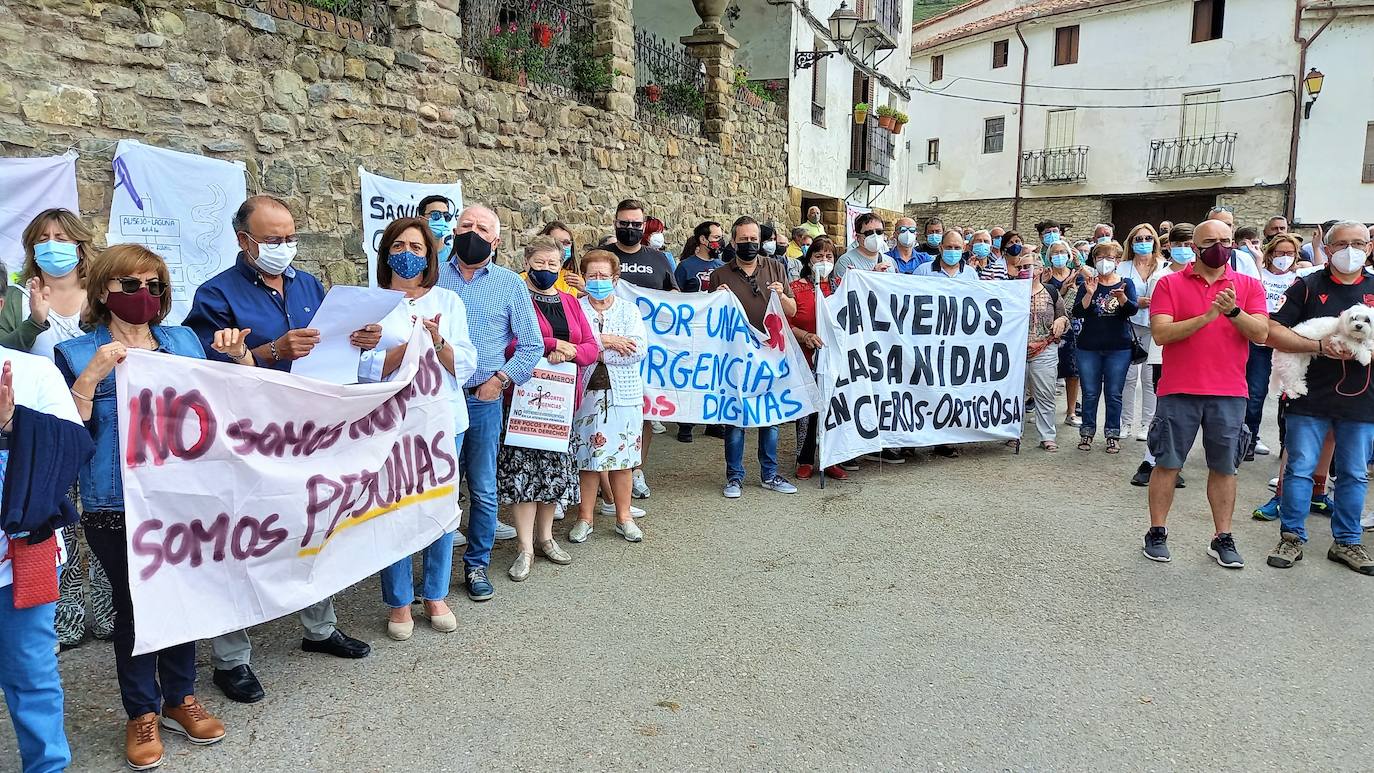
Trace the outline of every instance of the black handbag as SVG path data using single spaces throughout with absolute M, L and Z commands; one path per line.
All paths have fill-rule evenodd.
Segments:
M 1132 339 L 1131 354 L 1131 364 L 1136 365 L 1144 364 L 1148 359 L 1149 354 L 1148 350 L 1141 342 L 1132 325 L 1131 330 Z

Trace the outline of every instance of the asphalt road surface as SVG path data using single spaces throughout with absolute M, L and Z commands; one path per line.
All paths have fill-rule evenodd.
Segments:
M 1325 560 L 1330 528 L 1314 516 L 1308 559 L 1289 572 L 1264 566 L 1278 527 L 1249 520 L 1248 510 L 1267 499 L 1276 456 L 1243 467 L 1235 533 L 1248 568 L 1224 571 L 1204 554 L 1211 532 L 1198 447 L 1170 522 L 1173 564 L 1151 564 L 1138 550 L 1147 524 L 1144 490 L 1127 485 L 1144 444 L 1130 440 L 1118 457 L 1074 450 L 1075 429 L 1062 427 L 1057 455 L 1028 446 L 1018 458 L 1000 443 L 970 446 L 954 461 L 929 456 L 898 466 L 867 463 L 854 479 L 819 491 L 813 479 L 792 497 L 758 489 L 752 437 L 745 454 L 752 478 L 741 500 L 723 500 L 721 442 L 700 436 L 690 445 L 655 437 L 643 544 L 627 544 L 601 518 L 589 543 L 569 546 L 575 564 L 562 568 L 540 560 L 523 585 L 506 579 L 515 543 L 500 543 L 492 559 L 496 599 L 478 606 L 454 590 L 459 632 L 438 635 L 421 620 L 408 643 L 387 640 L 377 580 L 370 578 L 336 597 L 341 627 L 375 646 L 371 658 L 349 662 L 301 652 L 294 616 L 255 628 L 254 666 L 269 696 L 252 707 L 229 703 L 210 682 L 207 645 L 202 644 L 200 696 L 229 726 L 225 742 L 203 750 L 169 736 L 164 771 L 754 770 L 1369 770 L 1374 709 L 1365 692 L 1374 681 L 1374 581 Z M 123 721 L 109 645 L 92 641 L 61 656 L 75 771 L 122 770 Z M 13 736 L 6 720 L 0 728 L 0 770 L 18 769 Z M 792 432 L 785 427 L 783 458 L 791 458 Z

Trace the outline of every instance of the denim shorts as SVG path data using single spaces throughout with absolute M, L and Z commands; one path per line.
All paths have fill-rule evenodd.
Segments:
M 1230 476 L 1236 473 L 1249 442 L 1250 432 L 1244 421 L 1247 404 L 1247 397 L 1172 394 L 1158 397 L 1155 414 L 1147 436 L 1149 450 L 1156 458 L 1157 467 L 1181 470 L 1201 428 L 1208 470 Z

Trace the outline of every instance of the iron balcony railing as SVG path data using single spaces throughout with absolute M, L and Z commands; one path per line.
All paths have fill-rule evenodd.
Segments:
M 463 0 L 460 7 L 465 53 L 483 64 L 486 74 L 496 79 L 522 84 L 537 83 L 560 90 L 580 101 L 590 103 L 594 94 L 609 90 L 613 73 L 609 55 L 597 55 L 594 50 L 595 32 L 590 9 L 590 0 Z
M 699 133 L 705 110 L 705 68 L 701 61 L 689 55 L 681 44 L 665 40 L 643 29 L 636 29 L 636 96 L 637 114 L 641 120 L 673 126 L 686 133 Z
M 1021 180 L 1023 185 L 1054 184 L 1063 184 L 1077 182 L 1086 179 L 1089 147 L 1085 146 L 1072 146 L 1022 152 L 1021 158 Z
M 861 20 L 861 26 L 866 32 L 868 37 L 872 38 L 876 48 L 882 50 L 896 48 L 900 42 L 900 32 L 902 13 L 902 3 L 909 0 L 857 0 L 857 11 Z
M 1149 179 L 1158 180 L 1202 176 L 1223 176 L 1233 174 L 1236 133 L 1225 133 L 1216 135 L 1157 139 L 1151 141 L 1148 175 Z
M 892 162 L 894 153 L 894 144 L 892 132 L 879 128 L 877 118 L 870 113 L 864 124 L 854 124 L 851 136 L 851 158 L 848 176 L 880 185 L 888 185 L 890 181 Z

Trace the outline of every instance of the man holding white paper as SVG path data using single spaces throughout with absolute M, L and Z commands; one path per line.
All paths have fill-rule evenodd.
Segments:
M 322 282 L 308 273 L 290 267 L 296 255 L 297 236 L 293 216 L 282 200 L 261 194 L 244 200 L 232 220 L 240 248 L 235 265 L 202 284 L 195 294 L 193 308 L 183 324 L 195 330 L 209 358 L 228 360 L 210 346 L 215 331 L 227 327 L 241 328 L 257 366 L 286 371 L 320 343 L 320 331 L 309 327 L 326 294 Z M 266 696 L 250 666 L 251 644 L 247 631 L 238 631 L 213 638 L 214 683 L 232 700 L 251 704 Z M 370 645 L 346 635 L 337 628 L 331 597 L 299 611 L 305 631 L 301 649 L 346 658 L 362 658 L 370 654 Z M 363 351 L 376 347 L 381 339 L 381 324 L 369 324 L 351 334 L 350 342 Z

